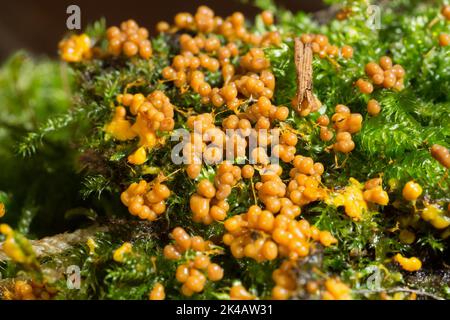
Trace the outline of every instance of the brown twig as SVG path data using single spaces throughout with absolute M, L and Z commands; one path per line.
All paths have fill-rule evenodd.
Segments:
M 313 94 L 313 75 L 312 68 L 313 54 L 310 42 L 305 44 L 297 37 L 294 39 L 295 43 L 294 51 L 295 49 L 295 62 L 297 74 L 297 112 L 301 111 L 302 102 L 306 99 L 306 100 L 313 110 L 316 109 L 316 100 Z

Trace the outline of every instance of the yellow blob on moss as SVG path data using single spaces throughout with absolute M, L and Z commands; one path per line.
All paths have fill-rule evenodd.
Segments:
M 140 114 L 136 117 L 136 122 L 133 124 L 132 129 L 139 137 L 139 144 L 140 146 L 144 146 L 148 148 L 153 148 L 157 143 L 157 139 L 156 132 L 150 128 L 151 123 L 150 122 L 144 115 Z
M 97 249 L 97 245 L 94 239 L 92 238 L 88 238 L 86 242 L 87 247 L 88 245 L 89 250 L 89 254 L 94 254 L 95 252 L 96 247 Z
M 28 240 L 24 236 L 20 234 L 15 232 L 11 227 L 6 224 L 0 224 L 0 233 L 4 234 L 7 237 L 3 243 L 3 250 L 14 262 L 26 264 L 37 264 L 36 258 L 32 247 Z
M 137 136 L 136 132 L 131 129 L 132 125 L 131 125 L 130 121 L 126 120 L 126 109 L 121 106 L 116 107 L 114 117 L 110 123 L 106 125 L 105 131 L 116 139 L 122 141 L 132 140 Z
M 125 242 L 123 245 L 114 251 L 113 256 L 114 261 L 119 262 L 123 262 L 126 254 L 130 253 L 132 250 L 132 244 L 128 242 Z
M 69 38 L 60 42 L 59 47 L 61 59 L 67 62 L 79 62 L 85 59 L 89 59 L 92 57 L 91 46 L 91 39 L 85 33 L 80 35 L 73 35 Z
M 363 212 L 367 210 L 367 204 L 364 199 L 363 192 L 363 185 L 354 178 L 349 178 L 349 185 L 343 189 L 331 194 L 325 201 L 329 205 L 333 205 L 337 207 L 344 206 L 346 214 L 355 220 L 360 220 Z
M 415 257 L 407 258 L 398 253 L 399 254 L 395 255 L 394 260 L 399 263 L 399 264 L 403 269 L 407 271 L 412 272 L 420 270 L 422 266 L 422 262 L 417 258 Z
M 430 223 L 437 229 L 444 229 L 450 226 L 450 217 L 449 217 L 445 214 L 444 210 L 440 208 L 436 205 L 430 204 L 426 204 L 424 209 L 422 210 L 421 215 L 422 219 L 429 222 Z
M 145 148 L 144 147 L 140 147 L 133 153 L 128 157 L 128 162 L 135 165 L 140 165 L 146 162 L 147 158 L 147 153 Z
M 322 295 L 322 299 L 327 300 L 351 300 L 352 298 L 350 292 L 351 294 L 351 289 L 345 284 L 340 281 L 340 280 L 332 278 L 330 278 L 325 281 L 325 286 L 326 290 Z
M 364 191 L 363 196 L 365 201 L 373 203 L 380 205 L 385 206 L 389 203 L 389 197 L 386 191 L 383 190 L 381 186 L 377 186 L 377 187 Z

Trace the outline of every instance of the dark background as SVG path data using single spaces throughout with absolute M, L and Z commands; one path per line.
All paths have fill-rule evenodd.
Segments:
M 154 33 L 154 27 L 158 21 L 163 20 L 172 22 L 175 14 L 182 11 L 194 12 L 198 6 L 204 4 L 209 6 L 219 15 L 224 16 L 229 15 L 235 11 L 241 11 L 245 14 L 252 17 L 259 11 L 251 5 L 243 3 L 238 0 L 146 0 L 124 0 L 120 1 L 104 0 L 83 0 L 79 1 L 53 0 L 10 0 L 2 2 L 0 10 L 0 61 L 4 60 L 9 55 L 19 49 L 25 49 L 37 54 L 43 54 L 55 56 L 58 42 L 67 31 L 66 26 L 66 8 L 73 3 L 81 7 L 81 20 L 83 28 L 89 23 L 99 19 L 105 16 L 108 25 L 118 25 L 121 21 L 131 18 L 135 19 L 139 24 L 148 28 L 150 32 Z M 312 12 L 322 9 L 324 6 L 320 0 L 276 0 L 277 4 L 294 11 L 302 10 Z

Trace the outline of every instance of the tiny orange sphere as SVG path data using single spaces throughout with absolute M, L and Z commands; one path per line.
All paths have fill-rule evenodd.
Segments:
M 164 300 L 165 298 L 165 292 L 164 287 L 161 283 L 157 283 L 152 290 L 149 296 L 149 299 L 152 300 Z
M 362 79 L 358 79 L 356 83 L 357 86 L 361 92 L 361 93 L 365 94 L 369 94 L 373 92 L 373 85 L 369 82 Z
M 441 14 L 448 20 L 450 20 L 450 5 L 444 5 L 441 10 Z
M 443 47 L 448 46 L 450 43 L 450 35 L 445 33 L 441 33 L 439 36 L 439 45 Z
M 370 115 L 375 116 L 379 114 L 381 110 L 381 107 L 377 100 L 372 99 L 368 101 L 367 110 Z
M 405 199 L 409 201 L 415 201 L 422 193 L 422 187 L 417 183 L 413 181 L 409 181 L 404 187 L 402 191 L 402 194 Z
M 393 65 L 392 63 L 392 59 L 390 57 L 386 56 L 382 56 L 379 61 L 379 65 L 384 69 L 382 70 L 387 70 L 391 69 Z
M 274 22 L 274 18 L 273 13 L 267 10 L 266 10 L 262 12 L 261 15 L 262 20 L 265 25 L 268 26 L 272 25 Z
M 123 46 L 123 51 L 126 56 L 130 57 L 134 56 L 138 53 L 139 49 L 139 47 L 134 43 L 130 41 L 126 41 Z
M 207 272 L 208 278 L 212 281 L 218 281 L 222 279 L 224 274 L 224 270 L 218 264 L 212 263 L 208 266 Z
M 345 45 L 341 48 L 341 54 L 343 58 L 348 59 L 352 58 L 353 56 L 353 48 L 351 46 Z

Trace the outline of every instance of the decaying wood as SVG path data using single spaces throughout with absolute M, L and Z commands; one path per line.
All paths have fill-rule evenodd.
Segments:
M 301 39 L 297 37 L 294 39 L 295 43 L 294 51 L 295 49 L 295 62 L 297 74 L 297 100 L 296 111 L 300 113 L 302 104 L 305 99 L 312 109 L 317 109 L 316 100 L 313 94 L 313 68 L 312 70 L 313 52 L 310 43 L 305 44 L 300 40 Z
M 108 230 L 108 227 L 104 226 L 92 226 L 85 229 L 81 229 L 76 231 L 72 233 L 67 233 L 59 234 L 54 236 L 43 238 L 39 240 L 32 240 L 30 241 L 35 252 L 37 257 L 58 254 L 70 248 L 79 243 L 86 242 L 88 238 L 94 235 L 98 232 L 103 232 Z M 3 244 L 0 244 L 0 261 L 9 260 L 8 256 L 4 253 L 3 248 Z

